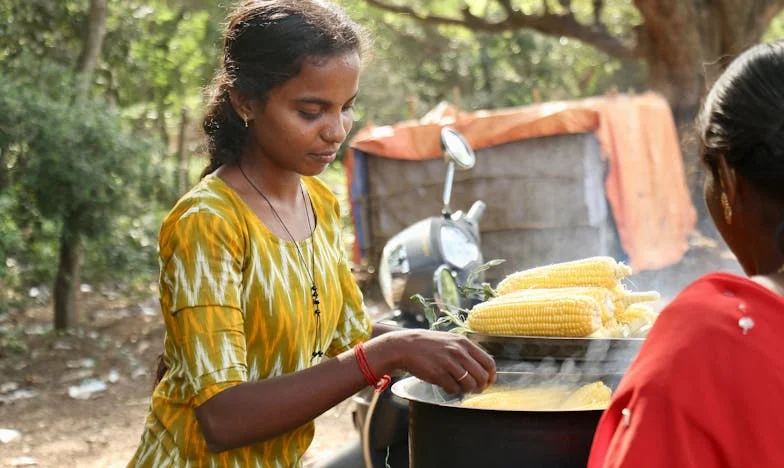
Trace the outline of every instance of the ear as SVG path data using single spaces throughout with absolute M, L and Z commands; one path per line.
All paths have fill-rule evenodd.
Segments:
M 253 102 L 235 89 L 229 89 L 229 95 L 232 106 L 239 117 L 244 121 L 249 121 L 253 119 L 254 111 Z
M 734 169 L 731 169 L 724 156 L 718 156 L 718 171 L 719 181 L 723 190 L 726 192 L 730 206 L 734 206 L 738 191 L 738 181 Z

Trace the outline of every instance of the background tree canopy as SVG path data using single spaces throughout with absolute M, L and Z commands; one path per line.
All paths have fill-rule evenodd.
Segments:
M 199 0 L 25 0 L 0 0 L 0 157 L 0 312 L 54 295 L 62 327 L 77 320 L 75 299 L 82 282 L 104 289 L 146 287 L 156 276 L 156 236 L 162 216 L 195 179 L 204 162 L 200 136 L 203 89 L 209 84 L 220 57 L 221 33 L 230 2 Z M 457 101 L 463 109 L 491 109 L 619 91 L 654 89 L 666 94 L 678 116 L 690 119 L 708 82 L 736 53 L 756 42 L 784 37 L 784 0 L 733 1 L 661 0 L 516 0 L 341 0 L 352 16 L 370 30 L 375 41 L 362 79 L 356 129 L 370 123 L 388 124 L 421 115 L 442 100 Z M 339 165 L 328 177 L 340 177 Z

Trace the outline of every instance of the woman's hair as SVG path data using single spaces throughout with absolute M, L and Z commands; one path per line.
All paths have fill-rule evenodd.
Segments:
M 238 161 L 246 142 L 248 131 L 242 118 L 235 112 L 228 93 L 232 88 L 247 98 L 264 101 L 271 90 L 297 75 L 306 59 L 326 58 L 354 51 L 361 54 L 364 31 L 337 6 L 320 0 L 250 0 L 242 3 L 231 15 L 224 39 L 222 64 L 213 83 L 209 102 L 203 123 L 210 160 L 202 175 L 209 174 L 223 164 Z
M 706 99 L 698 124 L 702 145 L 702 159 L 715 174 L 718 167 L 718 157 L 723 156 L 731 168 L 742 175 L 761 191 L 775 200 L 784 202 L 784 40 L 762 44 L 750 48 L 734 60 L 713 86 Z M 772 220 L 777 249 L 784 255 L 784 219 Z
M 784 200 L 784 40 L 771 43 L 754 46 L 735 59 L 714 85 L 707 97 L 701 114 L 698 120 L 698 127 L 701 138 L 703 160 L 712 170 L 716 170 L 718 158 L 723 155 L 730 167 L 753 183 L 759 189 L 778 200 Z

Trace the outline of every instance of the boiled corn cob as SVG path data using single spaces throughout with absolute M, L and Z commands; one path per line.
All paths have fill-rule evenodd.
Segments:
M 546 294 L 542 293 L 505 299 L 501 297 L 476 305 L 469 314 L 465 324 L 468 328 L 477 332 L 498 335 L 584 337 L 596 331 L 602 324 L 602 307 L 596 300 L 585 295 L 575 294 Z
M 614 260 L 610 257 L 592 257 L 585 259 L 543 266 L 514 273 L 508 276 L 498 284 L 496 290 L 499 295 L 507 294 L 521 289 L 540 288 L 554 288 L 580 286 L 592 286 L 610 288 L 615 288 L 619 280 L 631 274 L 631 269 L 627 266 Z
M 547 288 L 524 289 L 520 290 L 495 298 L 494 301 L 514 301 L 520 298 L 532 298 L 536 297 L 545 298 L 552 297 L 558 295 L 583 295 L 595 299 L 601 307 L 602 315 L 602 322 L 605 323 L 611 319 L 615 312 L 615 296 L 613 292 L 605 287 L 568 287 L 545 289 Z

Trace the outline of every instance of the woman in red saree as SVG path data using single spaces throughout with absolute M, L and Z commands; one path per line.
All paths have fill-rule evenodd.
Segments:
M 735 60 L 711 89 L 698 122 L 706 171 L 705 198 L 711 217 L 748 277 L 719 273 L 708 274 L 690 285 L 661 313 L 640 352 L 628 370 L 596 429 L 588 468 L 784 467 L 784 41 L 754 46 Z

